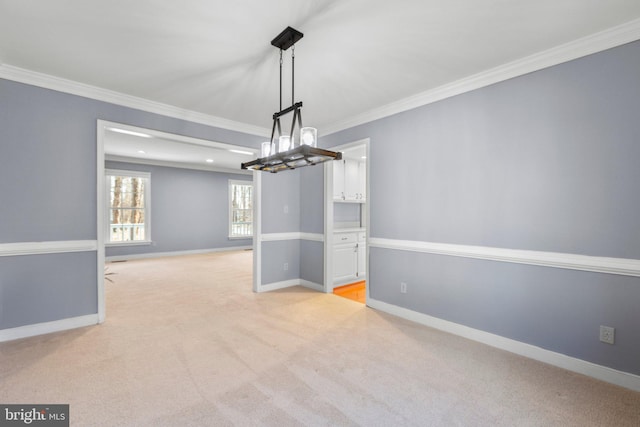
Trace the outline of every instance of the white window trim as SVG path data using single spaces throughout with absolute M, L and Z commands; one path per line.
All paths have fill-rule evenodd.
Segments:
M 252 181 L 246 180 L 231 180 L 230 178 L 228 185 L 228 240 L 242 240 L 251 239 L 254 235 L 248 236 L 240 236 L 232 235 L 232 220 L 233 216 L 232 197 L 232 185 L 252 185 L 252 199 L 256 198 L 255 197 L 255 187 Z M 255 235 L 255 218 L 252 218 L 252 229 Z M 255 201 L 256 200 L 252 200 L 252 206 Z
M 150 209 L 151 203 L 151 173 L 147 172 L 115 169 L 105 169 L 105 197 L 106 197 L 104 217 L 105 218 L 103 231 L 105 238 L 105 246 L 109 247 L 122 246 L 134 246 L 149 245 L 152 243 L 151 236 L 151 213 Z M 106 178 L 110 176 L 127 176 L 146 179 L 144 196 L 145 200 L 144 208 L 145 212 L 145 240 L 120 242 L 113 242 L 109 241 L 110 219 L 110 204 L 108 200 L 110 193 L 110 181 Z

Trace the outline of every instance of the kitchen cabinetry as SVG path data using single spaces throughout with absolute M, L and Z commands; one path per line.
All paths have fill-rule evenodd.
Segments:
M 333 262 L 333 279 L 334 285 L 344 284 L 358 280 L 363 280 L 366 275 L 366 240 L 364 231 L 358 232 L 335 232 L 334 237 Z
M 358 202 L 364 202 L 366 199 L 366 163 L 350 159 L 344 159 L 342 160 L 333 162 L 333 168 L 334 186 L 333 197 L 335 201 Z

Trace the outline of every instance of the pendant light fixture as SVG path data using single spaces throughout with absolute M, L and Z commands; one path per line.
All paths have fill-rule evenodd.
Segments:
M 310 127 L 303 127 L 301 111 L 303 102 L 295 102 L 295 43 L 302 38 L 303 34 L 292 27 L 288 27 L 270 42 L 280 50 L 280 110 L 273 114 L 273 122 L 270 140 L 262 143 L 261 154 L 258 159 L 241 164 L 241 169 L 247 169 L 265 171 L 276 173 L 280 171 L 318 164 L 330 160 L 342 160 L 342 153 L 317 148 L 317 129 Z M 290 48 L 292 46 L 292 75 L 291 106 L 283 109 L 282 104 L 282 78 L 283 52 Z M 281 118 L 293 112 L 289 134 L 282 134 Z M 276 140 L 276 128 L 278 135 Z

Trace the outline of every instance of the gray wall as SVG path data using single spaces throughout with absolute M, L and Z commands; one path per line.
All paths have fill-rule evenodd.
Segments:
M 276 174 L 263 173 L 261 177 L 262 181 L 262 234 L 300 232 L 300 169 Z M 300 278 L 300 239 L 266 242 L 262 242 L 261 261 L 262 270 L 261 283 L 262 285 Z M 288 263 L 288 270 L 284 270 L 284 263 Z
M 248 175 L 213 172 L 137 164 L 107 161 L 106 168 L 149 172 L 151 176 L 151 210 L 150 215 L 152 244 L 141 246 L 111 246 L 106 248 L 106 256 L 112 256 L 166 252 L 213 249 L 252 245 L 252 239 L 228 239 L 229 204 L 228 184 L 229 180 L 241 180 L 251 182 L 252 176 Z
M 315 241 L 301 240 L 300 243 L 300 278 L 321 286 L 324 284 L 324 266 L 323 262 L 324 258 L 324 243 Z
M 274 174 L 266 173 L 262 175 L 262 230 L 263 234 L 276 233 L 299 232 L 324 234 L 324 205 L 323 198 L 324 186 L 322 165 Z M 299 279 L 307 280 L 322 285 L 324 276 L 323 267 L 323 243 L 319 242 L 295 239 L 262 243 L 262 285 L 288 280 Z M 283 266 L 286 262 L 290 270 L 284 271 Z M 283 212 L 286 205 L 289 213 Z
M 307 233 L 311 233 L 324 234 L 324 182 L 323 165 L 314 165 L 316 166 L 306 167 L 299 170 L 301 183 L 300 190 L 301 210 L 300 231 Z
M 262 212 L 262 233 L 276 233 L 299 232 L 301 219 L 300 214 L 301 210 L 300 189 L 300 174 L 301 170 L 293 170 L 274 174 L 272 173 L 262 173 L 262 196 L 261 200 Z
M 100 119 L 203 139 L 257 148 L 263 138 L 181 120 L 28 85 L 0 79 L 0 223 L 0 243 L 83 240 L 97 240 L 96 188 L 97 184 L 96 121 Z M 3 257 L 0 262 L 0 329 L 3 329 L 97 313 L 97 263 L 95 250 L 84 253 L 55 254 Z
M 640 42 L 635 42 L 324 137 L 320 143 L 326 147 L 370 137 L 370 237 L 640 259 L 640 228 L 637 223 L 640 195 L 637 187 L 640 182 L 640 120 L 636 119 L 640 108 Z M 623 371 L 640 375 L 640 312 L 635 305 L 640 299 L 639 278 L 466 259 L 375 248 L 371 250 L 369 286 L 372 298 Z M 598 325 L 616 327 L 616 344 L 612 346 L 598 342 Z M 408 294 L 399 294 L 399 281 L 408 282 Z
M 319 234 L 324 234 L 324 174 L 322 165 L 314 165 L 316 166 L 300 169 L 301 179 L 300 193 L 301 205 L 301 219 L 300 224 L 301 232 Z M 303 240 L 300 243 L 300 278 L 318 285 L 322 286 L 324 282 L 324 243 L 315 241 Z
M 300 240 L 299 239 L 289 240 L 262 242 L 262 263 L 261 267 L 262 277 L 262 285 L 266 285 L 279 282 L 297 279 L 300 279 Z M 285 262 L 288 266 L 288 270 L 283 269 Z
M 97 288 L 96 283 L 97 261 L 95 252 L 0 257 L 0 329 L 5 329 L 97 313 Z
M 361 208 L 360 204 L 352 203 L 333 203 L 334 211 L 334 223 L 349 222 L 361 222 Z

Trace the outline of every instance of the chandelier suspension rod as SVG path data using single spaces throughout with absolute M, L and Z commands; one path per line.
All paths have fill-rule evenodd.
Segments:
M 282 108 L 282 75 L 283 59 L 282 54 L 283 56 L 283 51 L 284 50 L 280 49 L 280 71 L 279 96 L 279 109 L 281 112 Z
M 292 47 L 292 90 L 291 97 L 292 99 L 291 104 L 293 105 L 295 102 L 294 92 L 295 90 L 295 43 Z

